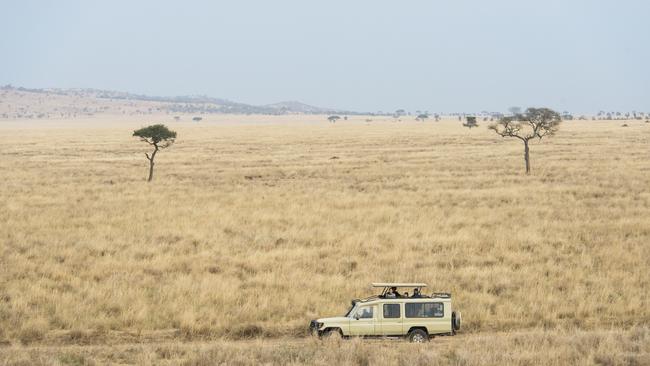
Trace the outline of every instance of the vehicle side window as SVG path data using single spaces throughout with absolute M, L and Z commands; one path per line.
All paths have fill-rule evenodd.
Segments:
M 363 307 L 358 310 L 357 313 L 357 314 L 360 319 L 364 319 L 373 318 L 373 307 L 371 306 L 366 306 L 368 307 Z
M 432 303 L 431 305 L 430 303 L 432 309 L 431 310 L 433 317 L 444 317 L 444 304 L 442 303 Z
M 444 303 L 406 303 L 405 306 L 405 316 L 408 318 L 425 318 L 440 317 L 444 317 Z
M 383 307 L 383 317 L 386 318 L 400 318 L 400 305 L 398 304 L 384 304 Z

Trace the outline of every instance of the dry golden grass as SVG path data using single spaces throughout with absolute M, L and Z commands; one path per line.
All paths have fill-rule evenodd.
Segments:
M 637 328 L 625 331 L 550 331 L 490 333 L 437 338 L 429 345 L 415 345 L 398 341 L 368 340 L 337 340 L 319 341 L 315 339 L 258 339 L 249 341 L 175 342 L 85 346 L 73 345 L 0 348 L 0 364 L 9 366 L 84 365 L 118 365 L 122 364 L 199 366 L 218 365 L 427 365 L 502 365 L 506 364 L 525 365 L 650 365 L 650 328 Z
M 171 341 L 302 335 L 310 318 L 343 313 L 351 298 L 369 295 L 372 281 L 425 281 L 435 290 L 453 292 L 455 306 L 463 312 L 465 336 L 481 348 L 491 343 L 490 333 L 532 331 L 559 360 L 574 360 L 576 343 L 555 347 L 550 334 L 573 339 L 573 334 L 598 337 L 595 332 L 610 331 L 641 335 L 640 341 L 620 341 L 606 334 L 605 346 L 633 356 L 648 352 L 650 241 L 650 125 L 638 121 L 616 122 L 586 121 L 564 123 L 557 137 L 531 145 L 532 175 L 523 175 L 523 149 L 517 141 L 500 139 L 484 128 L 466 130 L 457 121 L 427 122 L 364 121 L 365 117 L 331 125 L 321 116 L 210 116 L 199 124 L 167 122 L 168 115 L 139 120 L 120 117 L 70 121 L 10 122 L 0 123 L 0 172 L 0 343 L 23 344 L 103 343 L 120 335 L 130 340 L 148 340 L 165 333 Z M 152 122 L 163 122 L 179 132 L 178 143 L 158 155 L 154 182 L 146 184 L 146 145 L 131 137 L 132 130 Z M 319 363 L 321 349 L 311 347 L 316 359 L 290 358 L 293 363 Z M 517 344 L 523 355 L 493 353 L 490 357 L 526 358 L 526 345 Z M 371 354 L 374 345 L 352 342 L 345 345 Z M 260 362 L 280 362 L 261 347 Z M 478 357 L 460 343 L 456 352 L 467 352 L 470 364 Z M 514 336 L 496 340 L 506 348 L 518 339 Z M 413 357 L 437 357 L 442 354 L 417 351 Z M 590 350 L 592 363 L 602 344 L 597 342 Z M 201 352 L 186 359 L 201 365 Z M 236 354 L 242 345 L 223 343 Z

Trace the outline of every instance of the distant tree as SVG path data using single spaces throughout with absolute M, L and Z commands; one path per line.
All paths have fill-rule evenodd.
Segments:
M 403 109 L 397 109 L 394 114 L 395 115 L 399 117 L 405 115 L 406 113 L 407 112 Z
M 200 122 L 202 119 L 202 117 L 201 117 L 196 116 L 191 119 L 196 122 Z
M 421 113 L 417 115 L 416 120 L 419 121 L 424 121 L 429 118 L 429 115 L 425 113 Z
M 466 123 L 463 124 L 463 126 L 468 128 L 470 129 L 476 127 L 478 127 L 477 120 L 478 119 L 474 116 L 467 116 L 466 119 Z
M 150 165 L 148 180 L 149 182 L 153 179 L 154 160 L 156 155 L 159 150 L 171 146 L 175 141 L 177 133 L 168 129 L 167 127 L 161 124 L 156 124 L 133 131 L 133 136 L 138 137 L 143 141 L 154 147 L 153 151 L 150 156 L 149 153 L 144 153 L 149 161 Z
M 501 118 L 497 123 L 491 124 L 488 128 L 503 137 L 513 137 L 521 140 L 524 145 L 524 154 L 526 174 L 530 174 L 529 141 L 535 138 L 541 139 L 546 136 L 551 136 L 556 133 L 562 120 L 560 115 L 556 112 L 547 108 L 529 108 L 523 113 Z
M 341 118 L 341 117 L 337 115 L 333 115 L 328 117 L 328 121 L 331 123 L 334 123 Z
M 498 112 L 494 112 L 490 114 L 491 120 L 503 118 L 501 117 L 504 117 L 504 114 Z
M 174 116 L 174 120 L 176 121 L 180 121 L 180 116 Z
M 440 115 L 436 113 L 435 115 L 434 113 L 434 119 L 436 122 L 440 120 Z
M 522 110 L 520 107 L 516 106 L 511 106 L 513 107 L 508 108 L 508 110 L 513 116 L 521 114 Z
M 348 116 L 344 116 L 343 118 L 346 122 L 348 120 Z

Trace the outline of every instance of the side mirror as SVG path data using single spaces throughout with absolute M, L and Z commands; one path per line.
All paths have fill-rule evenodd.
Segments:
M 355 314 L 354 317 L 355 320 L 359 320 L 359 315 L 357 314 Z

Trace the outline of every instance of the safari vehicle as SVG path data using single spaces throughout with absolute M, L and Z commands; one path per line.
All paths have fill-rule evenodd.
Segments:
M 406 337 L 412 342 L 422 343 L 428 341 L 433 335 L 453 335 L 460 329 L 461 313 L 453 310 L 451 302 L 451 293 L 433 293 L 429 295 L 422 294 L 422 289 L 428 286 L 424 283 L 372 283 L 373 288 L 384 288 L 379 295 L 374 295 L 367 298 L 353 300 L 351 307 L 345 315 L 340 317 L 322 318 L 310 321 L 310 332 L 321 337 L 338 336 L 347 337 L 351 336 L 374 337 Z M 399 290 L 414 289 L 412 294 L 405 293 L 395 294 L 395 289 Z

